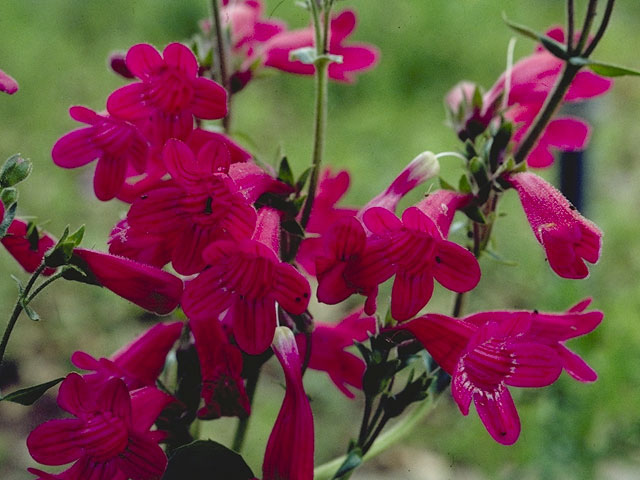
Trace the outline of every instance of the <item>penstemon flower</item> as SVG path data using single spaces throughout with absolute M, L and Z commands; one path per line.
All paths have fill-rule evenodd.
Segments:
M 600 256 L 601 249 L 602 233 L 596 225 L 582 216 L 558 190 L 535 174 L 526 172 L 511 175 L 506 178 L 508 182 L 512 184 L 517 191 L 527 218 L 537 240 L 544 248 L 550 266 L 556 274 L 564 278 L 578 279 L 587 277 L 589 272 L 585 262 L 596 263 Z
M 0 91 L 4 92 L 11 95 L 18 91 L 18 85 L 15 79 L 0 69 Z
M 276 253 L 279 249 L 279 213 L 274 209 L 266 207 L 259 210 L 256 228 L 252 238 L 239 241 L 217 241 L 209 245 L 203 252 L 204 261 L 210 266 L 187 284 L 182 301 L 184 311 L 190 319 L 222 318 L 225 323 L 230 324 L 237 344 L 245 353 L 256 354 L 264 352 L 271 343 L 276 326 L 276 302 L 286 311 L 295 315 L 302 314 L 307 308 L 310 298 L 309 282 L 292 266 L 279 261 Z
M 44 478 L 63 478 L 67 480 L 124 480 L 131 478 L 142 480 L 157 479 L 165 470 L 167 458 L 157 443 L 164 435 L 160 432 L 148 431 L 160 412 L 171 401 L 171 397 L 151 387 L 128 392 L 122 380 L 114 378 L 105 382 L 98 388 L 91 388 L 78 374 L 70 373 L 61 385 L 58 396 L 58 405 L 76 417 L 72 419 L 51 420 L 37 427 L 28 437 L 27 445 L 33 458 L 40 463 L 48 465 L 64 465 L 75 461 L 73 466 L 59 476 L 52 476 L 33 468 L 31 472 Z

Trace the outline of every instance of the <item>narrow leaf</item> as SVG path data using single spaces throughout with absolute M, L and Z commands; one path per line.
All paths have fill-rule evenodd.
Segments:
M 340 467 L 334 476 L 333 480 L 339 479 L 346 474 L 350 472 L 362 464 L 363 460 L 362 456 L 362 452 L 360 448 L 355 449 L 350 451 L 347 456 L 345 460 Z
M 0 223 L 0 239 L 6 235 L 7 231 L 14 219 L 17 207 L 17 203 L 13 203 L 5 210 L 4 217 Z
M 0 398 L 0 401 L 7 401 L 20 404 L 25 406 L 29 406 L 36 402 L 46 391 L 64 380 L 64 376 L 56 379 L 37 385 L 18 390 Z
M 170 458 L 162 480 L 183 480 L 187 478 L 191 480 L 250 480 L 256 477 L 240 455 L 221 444 L 210 440 L 205 441 L 197 441 L 176 449 L 174 453 Z
M 605 63 L 593 61 L 590 60 L 586 66 L 595 73 L 607 77 L 632 76 L 640 76 L 640 71 L 633 69 L 629 68 Z

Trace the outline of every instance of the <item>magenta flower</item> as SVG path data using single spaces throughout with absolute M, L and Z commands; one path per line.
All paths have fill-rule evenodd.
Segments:
M 434 278 L 441 284 L 452 291 L 463 292 L 473 289 L 479 281 L 481 274 L 479 265 L 474 255 L 463 247 L 444 238 L 436 223 L 417 207 L 411 207 L 405 210 L 400 221 L 390 210 L 379 207 L 373 207 L 365 211 L 363 218 L 365 225 L 375 236 L 387 240 L 388 248 L 385 258 L 395 271 L 391 303 L 391 311 L 393 318 L 399 321 L 407 320 L 417 314 L 428 302 L 432 296 L 434 285 Z
M 252 238 L 234 241 L 223 240 L 214 242 L 203 251 L 203 258 L 210 267 L 187 284 L 182 302 L 183 309 L 190 319 L 221 319 L 231 325 L 236 342 L 241 349 L 250 354 L 260 354 L 271 344 L 276 326 L 276 302 L 286 311 L 295 315 L 302 314 L 307 308 L 310 298 L 310 284 L 294 267 L 278 260 L 280 226 L 279 213 L 274 209 L 266 207 L 259 211 L 256 228 Z
M 537 240 L 543 246 L 550 266 L 556 274 L 564 278 L 578 279 L 587 277 L 589 272 L 585 262 L 596 263 L 599 259 L 601 248 L 602 233 L 596 225 L 580 215 L 577 211 L 562 194 L 551 185 L 535 174 L 525 172 L 507 176 L 507 181 L 511 183 L 517 191 L 527 218 Z
M 347 37 L 355 30 L 356 20 L 355 13 L 351 10 L 346 10 L 331 18 L 328 53 L 343 57 L 342 63 L 333 63 L 329 65 L 329 78 L 343 82 L 351 83 L 355 81 L 355 73 L 371 69 L 378 60 L 379 52 L 374 46 L 367 44 L 346 44 Z M 304 47 L 312 47 L 314 42 L 314 34 L 312 26 L 301 30 L 287 31 L 278 34 L 271 38 L 264 46 L 264 65 L 288 72 L 305 75 L 313 75 L 315 71 L 314 65 L 291 60 L 289 56 L 292 51 Z
M 146 192 L 133 202 L 127 216 L 128 228 L 123 237 L 122 231 L 112 232 L 112 237 L 119 235 L 120 245 L 111 244 L 116 251 L 127 251 L 158 262 L 155 266 L 162 266 L 166 261 L 165 252 L 170 252 L 170 259 L 177 272 L 186 275 L 197 273 L 207 266 L 201 255 L 205 247 L 214 241 L 229 238 L 238 240 L 250 237 L 255 224 L 256 212 L 230 175 L 230 154 L 224 143 L 212 139 L 202 147 L 196 157 L 187 145 L 177 139 L 171 139 L 166 142 L 163 152 L 163 160 L 173 180 L 164 181 Z M 135 244 L 145 244 L 149 234 L 157 239 L 157 255 L 149 257 L 144 249 L 125 249 L 129 240 Z
M 77 248 L 74 251 L 74 258 L 93 275 L 92 280 L 120 296 L 145 309 L 161 315 L 168 314 L 176 308 L 182 296 L 183 284 L 179 278 L 165 271 L 122 257 L 92 250 Z
M 194 318 L 189 323 L 194 337 L 196 350 L 199 358 L 202 381 L 201 395 L 204 400 L 204 405 L 198 412 L 198 417 L 202 419 L 213 419 L 225 416 L 246 417 L 250 414 L 251 408 L 241 375 L 243 366 L 243 358 L 240 349 L 231 344 L 219 321 L 213 318 L 206 319 Z
M 18 85 L 15 79 L 0 69 L 0 91 L 4 92 L 11 95 L 18 91 Z
M 363 341 L 367 339 L 369 333 L 376 333 L 376 318 L 371 316 L 362 316 L 364 309 L 360 308 L 346 317 L 337 324 L 333 324 L 318 322 L 314 322 L 314 329 L 311 335 L 311 353 L 308 367 L 315 370 L 325 371 L 333 382 L 342 393 L 349 398 L 355 397 L 349 386 L 362 390 L 362 379 L 365 369 L 364 361 L 355 355 L 344 350 L 353 345 L 355 341 Z M 296 339 L 300 355 L 304 359 L 308 340 L 304 334 L 297 334 Z
M 592 299 L 586 299 L 571 308 L 568 312 L 559 314 L 551 313 L 542 313 L 535 311 L 501 311 L 477 313 L 464 318 L 463 320 L 479 327 L 492 321 L 497 321 L 502 323 L 515 322 L 521 317 L 526 317 L 531 323 L 527 337 L 552 348 L 558 356 L 566 372 L 578 381 L 585 382 L 594 382 L 597 378 L 597 374 L 581 357 L 567 348 L 564 343 L 570 339 L 590 333 L 601 323 L 604 314 L 600 311 L 585 312 Z
M 337 304 L 355 293 L 366 295 L 365 312 L 369 316 L 376 312 L 376 300 L 379 284 L 385 281 L 393 275 L 393 267 L 387 260 L 389 240 L 380 236 L 373 237 L 366 230 L 361 220 L 363 213 L 375 206 L 394 211 L 402 198 L 409 192 L 439 172 L 439 165 L 434 155 L 428 151 L 413 159 L 385 190 L 374 198 L 353 217 L 347 215 L 332 222 L 322 235 L 322 249 L 315 254 L 315 270 L 318 281 L 317 297 L 319 301 L 329 304 Z
M 198 76 L 198 64 L 195 56 L 184 44 L 172 43 L 165 48 L 161 56 L 153 46 L 146 44 L 138 44 L 130 48 L 126 56 L 126 65 L 130 72 L 141 81 L 120 88 L 110 95 L 107 102 L 107 108 L 110 114 L 121 119 L 145 124 L 143 129 L 152 140 L 153 145 L 162 145 L 167 138 L 186 138 L 193 128 L 193 117 L 204 119 L 218 119 L 227 115 L 227 94 L 223 87 L 209 79 Z
M 356 208 L 336 207 L 337 202 L 343 197 L 349 187 L 350 179 L 349 174 L 345 169 L 333 175 L 330 169 L 326 168 L 321 173 L 316 195 L 306 231 L 307 235 L 300 245 L 296 258 L 297 263 L 308 273 L 315 276 L 315 258 L 318 252 L 322 250 L 323 243 L 321 236 L 308 236 L 314 234 L 322 235 L 328 230 L 336 219 L 344 217 L 353 217 L 358 213 Z
M 507 386 L 528 387 L 542 387 L 553 383 L 561 373 L 562 362 L 554 348 L 538 341 L 538 336 L 534 333 L 530 316 L 504 316 L 493 318 L 479 327 L 462 320 L 434 314 L 429 314 L 399 325 L 399 329 L 409 330 L 423 345 L 439 365 L 452 376 L 452 395 L 463 415 L 468 415 L 470 405 L 473 400 L 479 416 L 490 435 L 500 444 L 511 445 L 517 440 L 521 428 L 518 414 Z
M 533 54 L 517 62 L 511 71 L 510 88 L 508 93 L 506 117 L 517 124 L 513 139 L 517 145 L 530 127 L 561 72 L 564 63 L 545 49 L 539 46 Z M 527 158 L 528 165 L 540 168 L 549 166 L 553 161 L 551 147 L 564 150 L 580 150 L 585 148 L 589 134 L 589 126 L 577 117 L 563 117 L 552 120 Z M 574 102 L 602 95 L 608 91 L 613 84 L 612 80 L 601 77 L 587 70 L 583 70 L 576 75 L 564 99 L 565 102 Z M 496 112 L 502 97 L 505 93 L 506 74 L 503 74 L 484 97 L 484 113 L 492 111 Z M 566 42 L 561 28 L 553 28 L 546 34 L 562 43 Z
M 78 418 L 54 420 L 44 423 L 31 432 L 27 440 L 28 451 L 37 462 L 47 465 L 63 465 L 76 462 L 59 476 L 52 476 L 36 469 L 29 470 L 42 478 L 63 478 L 67 480 L 125 480 L 131 478 L 138 480 L 150 480 L 158 478 L 166 468 L 167 458 L 157 442 L 164 434 L 148 431 L 155 419 L 166 405 L 172 401 L 171 397 L 154 388 L 149 387 L 129 393 L 124 383 L 119 379 L 110 379 L 98 388 L 91 388 L 80 375 L 71 372 L 59 387 L 58 405 Z
M 313 417 L 308 398 L 305 392 L 302 380 L 301 361 L 293 333 L 286 327 L 277 327 L 273 341 L 273 350 L 283 368 L 286 384 L 286 390 L 281 408 L 268 441 L 265 453 L 263 467 L 263 480 L 313 480 L 314 444 L 314 428 Z
M 118 194 L 125 180 L 128 167 L 132 167 L 138 174 L 144 172 L 147 163 L 148 145 L 136 126 L 125 121 L 105 115 L 101 115 L 85 107 L 75 106 L 69 110 L 70 116 L 75 120 L 91 126 L 72 131 L 60 138 L 54 145 L 52 152 L 52 157 L 55 164 L 64 168 L 78 168 L 98 158 L 94 179 L 94 190 L 98 199 L 105 201 L 112 199 Z
M 428 194 L 425 199 L 414 205 L 433 222 L 441 233 L 442 237 L 446 239 L 456 211 L 461 209 L 467 206 L 473 198 L 471 194 L 465 194 L 449 190 L 442 189 Z
M 200 150 L 206 146 L 211 140 L 223 143 L 229 151 L 231 164 L 246 162 L 252 158 L 252 154 L 239 145 L 226 135 L 222 133 L 207 130 L 200 128 L 196 128 L 191 133 L 185 142 L 192 150 L 196 156 L 199 154 Z
M 28 224 L 22 220 L 18 219 L 14 219 L 8 229 L 5 236 L 0 239 L 0 242 L 15 259 L 23 269 L 29 273 L 33 273 L 41 265 L 46 252 L 57 243 L 55 239 L 46 232 L 40 232 L 37 246 L 32 244 L 27 237 L 28 229 Z M 45 275 L 51 275 L 55 270 L 46 267 L 42 274 Z M 0 200 L 0 219 L 4 219 L 4 206 Z
M 91 370 L 95 372 L 83 375 L 84 380 L 91 385 L 102 383 L 113 377 L 122 379 L 130 391 L 146 386 L 154 386 L 157 378 L 164 368 L 167 355 L 180 336 L 183 326 L 182 322 L 171 323 L 154 325 L 135 340 L 112 355 L 109 359 L 105 358 L 97 359 L 82 351 L 76 351 L 70 359 L 75 366 L 84 370 Z
M 237 54 L 244 51 L 246 56 L 250 58 L 253 54 L 256 47 L 257 47 L 285 29 L 284 22 L 277 20 L 268 20 L 262 18 L 264 9 L 262 2 L 258 0 L 241 0 L 225 6 L 221 15 L 225 24 L 230 27 L 231 39 L 231 49 Z

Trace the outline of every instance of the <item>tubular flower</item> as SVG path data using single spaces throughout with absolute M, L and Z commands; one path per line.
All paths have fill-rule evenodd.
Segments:
M 15 79 L 0 69 L 0 91 L 4 92 L 10 95 L 14 94 L 19 89 L 18 84 Z
M 355 30 L 356 20 L 355 13 L 351 10 L 346 10 L 331 18 L 328 53 L 342 57 L 342 63 L 330 63 L 328 72 L 329 78 L 342 82 L 351 83 L 355 81 L 355 73 L 371 69 L 378 60 L 379 52 L 374 46 L 367 44 L 346 44 L 347 37 Z M 312 26 L 304 29 L 284 32 L 278 34 L 271 38 L 264 46 L 264 65 L 288 72 L 305 75 L 314 75 L 315 66 L 290 59 L 290 53 L 297 49 L 305 47 L 312 47 L 314 43 L 314 34 Z
M 276 253 L 279 249 L 279 215 L 276 210 L 266 207 L 260 210 L 252 239 L 233 241 L 222 240 L 212 243 L 203 251 L 203 258 L 210 267 L 201 273 L 187 285 L 182 302 L 185 313 L 191 319 L 221 318 L 224 313 L 223 321 L 231 325 L 238 346 L 248 354 L 259 354 L 266 350 L 271 343 L 276 326 L 276 301 L 286 311 L 295 315 L 302 314 L 307 308 L 310 297 L 309 283 L 294 267 L 279 260 Z
M 409 192 L 439 172 L 439 165 L 434 155 L 429 152 L 424 152 L 410 162 L 394 180 L 388 188 L 374 198 L 353 217 L 347 216 L 340 218 L 324 231 L 322 238 L 323 248 L 315 257 L 315 270 L 318 281 L 317 297 L 319 301 L 329 304 L 337 304 L 357 292 L 367 297 L 365 312 L 368 316 L 375 313 L 378 285 L 393 276 L 393 268 L 386 258 L 390 240 L 380 237 L 373 237 L 362 222 L 362 214 L 374 206 L 394 211 L 402 198 Z
M 337 324 L 316 322 L 311 337 L 311 353 L 308 367 L 317 370 L 325 371 L 336 386 L 343 394 L 349 398 L 355 397 L 349 386 L 362 390 L 362 379 L 365 369 L 365 363 L 357 356 L 344 350 L 357 341 L 363 341 L 367 339 L 369 333 L 375 333 L 376 327 L 376 318 L 371 316 L 362 316 L 364 309 L 360 308 L 346 317 Z M 297 334 L 296 339 L 300 355 L 304 359 L 307 346 L 307 337 L 303 334 Z
M 601 249 L 602 233 L 596 225 L 582 216 L 558 190 L 537 175 L 526 172 L 509 175 L 506 179 L 517 191 L 525 213 L 536 238 L 543 247 L 550 265 L 554 272 L 563 278 L 578 279 L 587 277 L 589 272 L 585 262 L 594 263 L 598 261 Z
M 193 117 L 204 119 L 219 119 L 227 115 L 227 94 L 223 87 L 209 79 L 198 76 L 198 65 L 195 55 L 184 45 L 177 43 L 170 43 L 161 54 L 149 44 L 138 44 L 130 48 L 126 56 L 126 65 L 129 71 L 141 81 L 120 88 L 110 95 L 107 102 L 107 108 L 110 114 L 118 118 L 134 122 L 139 122 L 154 145 L 161 145 L 169 138 L 186 138 L 193 128 Z
M 329 168 L 322 171 L 308 224 L 306 229 L 306 233 L 322 235 L 328 230 L 336 219 L 347 217 L 353 217 L 358 213 L 356 208 L 336 207 L 337 202 L 343 197 L 349 187 L 350 179 L 349 174 L 345 169 L 333 175 Z M 322 237 L 306 236 L 300 245 L 296 260 L 309 274 L 315 275 L 315 257 L 322 248 Z
M 181 299 L 183 288 L 183 283 L 181 279 L 165 271 L 122 257 L 92 250 L 76 248 L 71 261 L 79 266 L 90 275 L 90 281 L 107 289 L 145 309 L 161 315 L 168 314 L 176 308 Z
M 425 199 L 414 205 L 431 220 L 432 220 L 440 232 L 443 238 L 447 238 L 456 211 L 467 206 L 472 199 L 472 195 L 443 189 L 428 194 Z
M 101 115 L 85 107 L 75 106 L 70 109 L 69 113 L 74 120 L 90 125 L 73 131 L 63 136 L 55 143 L 51 154 L 55 164 L 64 168 L 76 168 L 98 159 L 94 177 L 94 190 L 97 198 L 103 201 L 112 200 L 119 192 L 127 175 L 127 170 L 130 166 L 138 173 L 144 172 L 146 167 L 148 151 L 148 145 L 136 126 L 125 121 L 106 115 Z
M 520 433 L 520 420 L 507 386 L 528 387 L 542 387 L 553 383 L 561 373 L 562 362 L 554 348 L 538 341 L 530 316 L 517 315 L 493 319 L 479 327 L 463 320 L 434 314 L 429 314 L 402 324 L 396 328 L 409 330 L 423 345 L 439 365 L 452 376 L 452 395 L 463 415 L 468 415 L 470 405 L 473 400 L 479 416 L 490 435 L 499 443 L 509 445 L 516 441 Z
M 95 359 L 85 352 L 77 351 L 71 357 L 72 362 L 76 367 L 95 372 L 83 375 L 84 381 L 91 385 L 102 383 L 113 377 L 122 379 L 130 391 L 146 386 L 154 386 L 157 379 L 164 367 L 167 355 L 179 337 L 183 327 L 182 321 L 164 324 L 157 324 L 145 332 L 135 340 L 115 353 L 109 358 Z
M 476 86 L 466 81 L 457 85 L 447 96 L 446 102 L 454 120 L 454 126 L 461 139 L 473 138 L 484 131 L 493 119 L 503 114 L 506 119 L 515 123 L 515 130 L 512 138 L 516 146 L 524 138 L 561 73 L 564 62 L 539 45 L 533 54 L 516 62 L 511 70 L 502 74 L 494 85 L 483 97 L 482 105 L 473 105 L 472 97 Z M 576 117 L 566 116 L 551 120 L 526 159 L 529 166 L 537 168 L 549 167 L 553 162 L 552 148 L 570 151 L 584 149 L 588 141 L 590 128 L 584 121 Z M 575 102 L 600 96 L 607 92 L 613 84 L 612 80 L 604 78 L 586 70 L 578 72 L 564 98 L 564 102 Z M 555 27 L 545 34 L 562 44 L 566 41 L 563 29 Z M 510 86 L 506 93 L 507 82 Z M 507 72 L 511 77 L 507 79 Z M 503 99 L 506 94 L 509 98 Z M 504 111 L 501 104 L 505 105 Z
M 436 223 L 417 207 L 411 207 L 404 211 L 401 221 L 389 210 L 379 207 L 374 207 L 367 210 L 364 215 L 364 223 L 375 236 L 387 240 L 389 247 L 385 258 L 395 272 L 392 294 L 391 311 L 393 318 L 399 321 L 407 320 L 417 314 L 429 301 L 433 292 L 434 278 L 445 287 L 456 292 L 464 292 L 473 289 L 479 281 L 481 273 L 479 265 L 473 254 L 463 247 L 444 238 Z
M 243 380 L 241 376 L 243 365 L 242 353 L 237 347 L 231 344 L 219 321 L 213 318 L 206 319 L 194 318 L 189 322 L 195 341 L 195 347 L 199 358 L 202 381 L 201 395 L 204 400 L 204 406 L 198 412 L 198 417 L 202 419 L 214 419 L 223 416 L 235 416 L 241 418 L 247 417 L 251 412 L 250 402 L 246 393 Z
M 115 250 L 121 250 L 131 240 L 134 244 L 144 244 L 148 234 L 158 237 L 159 244 L 157 248 L 159 253 L 170 252 L 170 258 L 175 269 L 181 274 L 188 275 L 201 271 L 206 264 L 202 257 L 203 249 L 213 241 L 228 238 L 239 240 L 250 236 L 255 224 L 256 213 L 230 175 L 230 154 L 224 143 L 212 140 L 202 147 L 196 157 L 187 145 L 177 139 L 169 139 L 163 148 L 163 159 L 172 178 L 147 191 L 133 202 L 127 216 L 129 228 L 119 239 L 124 245 L 112 245 Z M 143 255 L 147 258 L 144 250 L 135 248 L 130 253 Z M 150 258 L 159 262 L 167 260 L 165 256 L 160 255 Z M 113 237 L 122 232 L 113 232 Z M 162 267 L 164 262 L 155 264 Z
M 15 259 L 26 272 L 33 273 L 40 266 L 47 251 L 56 244 L 56 240 L 46 232 L 39 233 L 37 244 L 31 242 L 28 233 L 28 224 L 22 220 L 18 219 L 14 219 L 7 230 L 5 236 L 0 239 L 0 242 Z M 4 219 L 4 206 L 0 200 L 0 219 Z M 55 270 L 47 268 L 43 271 L 43 275 L 51 275 Z
M 569 375 L 581 382 L 594 382 L 597 378 L 597 373 L 581 358 L 565 346 L 566 340 L 590 333 L 602 322 L 603 314 L 600 310 L 585 312 L 592 299 L 586 299 L 570 309 L 565 313 L 543 313 L 535 311 L 501 311 L 477 313 L 464 318 L 463 320 L 479 327 L 491 321 L 508 322 L 512 319 L 516 321 L 518 317 L 527 317 L 531 323 L 529 334 L 530 338 L 555 350 L 561 361 L 563 367 Z
M 31 455 L 37 462 L 47 465 L 62 465 L 75 462 L 71 467 L 58 476 L 52 476 L 36 469 L 29 470 L 42 478 L 63 478 L 67 480 L 125 480 L 131 478 L 138 480 L 150 480 L 158 478 L 165 471 L 167 458 L 157 442 L 164 436 L 159 432 L 150 432 L 149 429 L 163 408 L 172 400 L 170 396 L 150 387 L 145 388 L 129 393 L 121 380 L 113 378 L 96 388 L 91 388 L 80 375 L 71 372 L 59 387 L 58 405 L 78 418 L 53 420 L 40 425 L 28 437 L 27 446 Z
M 268 441 L 265 453 L 263 467 L 263 480 L 313 480 L 314 445 L 314 430 L 313 417 L 308 398 L 304 390 L 302 379 L 301 362 L 293 333 L 286 327 L 277 327 L 273 341 L 273 350 L 283 368 L 286 384 L 285 396 L 279 413 Z

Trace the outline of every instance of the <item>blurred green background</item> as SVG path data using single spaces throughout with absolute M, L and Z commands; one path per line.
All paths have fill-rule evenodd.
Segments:
M 512 192 L 505 196 L 496 230 L 496 248 L 503 257 L 518 263 L 509 267 L 483 257 L 483 280 L 470 297 L 466 310 L 525 308 L 560 312 L 586 296 L 594 296 L 593 307 L 605 311 L 605 321 L 595 333 L 569 344 L 600 373 L 596 384 L 582 385 L 563 374 L 557 384 L 542 390 L 513 390 L 524 430 L 516 446 L 499 446 L 488 435 L 474 412 L 463 418 L 448 396 L 411 436 L 352 478 L 440 479 L 445 478 L 603 479 L 640 477 L 640 227 L 639 216 L 640 82 L 634 78 L 621 78 L 607 97 L 590 103 L 587 109 L 593 132 L 588 154 L 587 215 L 605 231 L 603 257 L 586 281 L 563 280 L 551 273 Z M 344 203 L 361 205 L 378 192 L 417 154 L 424 150 L 447 151 L 457 148 L 455 135 L 444 124 L 443 95 L 461 79 L 473 80 L 488 89 L 505 67 L 507 44 L 512 34 L 500 18 L 503 11 L 512 19 L 539 30 L 564 21 L 564 2 L 557 0 L 411 0 L 400 2 L 352 0 L 338 2 L 338 8 L 353 7 L 360 21 L 353 40 L 377 44 L 383 53 L 378 67 L 351 85 L 330 85 L 330 120 L 325 163 L 352 171 L 352 187 Z M 59 236 L 65 226 L 87 224 L 86 246 L 103 249 L 111 226 L 127 211 L 124 203 L 96 201 L 91 188 L 93 166 L 68 172 L 53 166 L 49 152 L 56 139 L 77 126 L 67 115 L 69 105 L 85 105 L 100 111 L 109 93 L 124 82 L 106 68 L 109 53 L 143 41 L 161 46 L 190 37 L 209 10 L 206 0 L 163 2 L 155 0 L 7 0 L 0 3 L 0 68 L 17 78 L 21 89 L 15 96 L 0 95 L 0 159 L 18 152 L 34 160 L 34 173 L 21 188 L 19 215 L 36 217 L 52 233 Z M 139 309 L 108 292 L 86 286 L 56 283 L 33 304 L 44 320 L 38 324 L 21 317 L 7 352 L 19 365 L 20 383 L 9 389 L 38 383 L 68 373 L 70 354 L 79 348 L 96 356 L 107 356 L 149 325 Z M 234 99 L 234 131 L 259 158 L 272 164 L 281 150 L 287 154 L 296 173 L 307 167 L 311 153 L 313 82 L 310 78 L 277 74 L 252 84 Z M 305 378 L 316 417 L 317 464 L 343 453 L 359 422 L 360 400 L 348 401 L 333 388 L 325 375 L 312 372 Z M 34 465 L 24 444 L 27 433 L 37 424 L 58 414 L 52 394 L 32 409 L 0 403 L 0 478 L 7 480 L 31 478 L 25 467 Z M 640 68 L 639 2 L 627 1 L 618 4 L 608 33 L 594 58 Z M 264 446 L 282 398 L 280 367 L 270 363 L 260 384 L 245 456 L 258 473 Z M 8 318 L 16 293 L 11 274 L 27 278 L 4 250 L 0 254 L 0 318 Z M 307 14 L 291 0 L 268 0 L 266 14 L 286 19 L 292 28 L 307 25 Z M 231 438 L 234 419 L 206 424 L 206 433 L 223 440 Z M 448 314 L 453 296 L 438 287 L 428 310 Z M 442 160 L 443 177 L 454 183 L 461 173 L 456 159 Z M 534 47 L 528 39 L 518 39 L 515 58 L 525 55 Z M 337 320 L 342 313 L 338 309 L 315 309 L 320 318 Z M 555 183 L 557 172 L 554 167 L 543 174 Z

